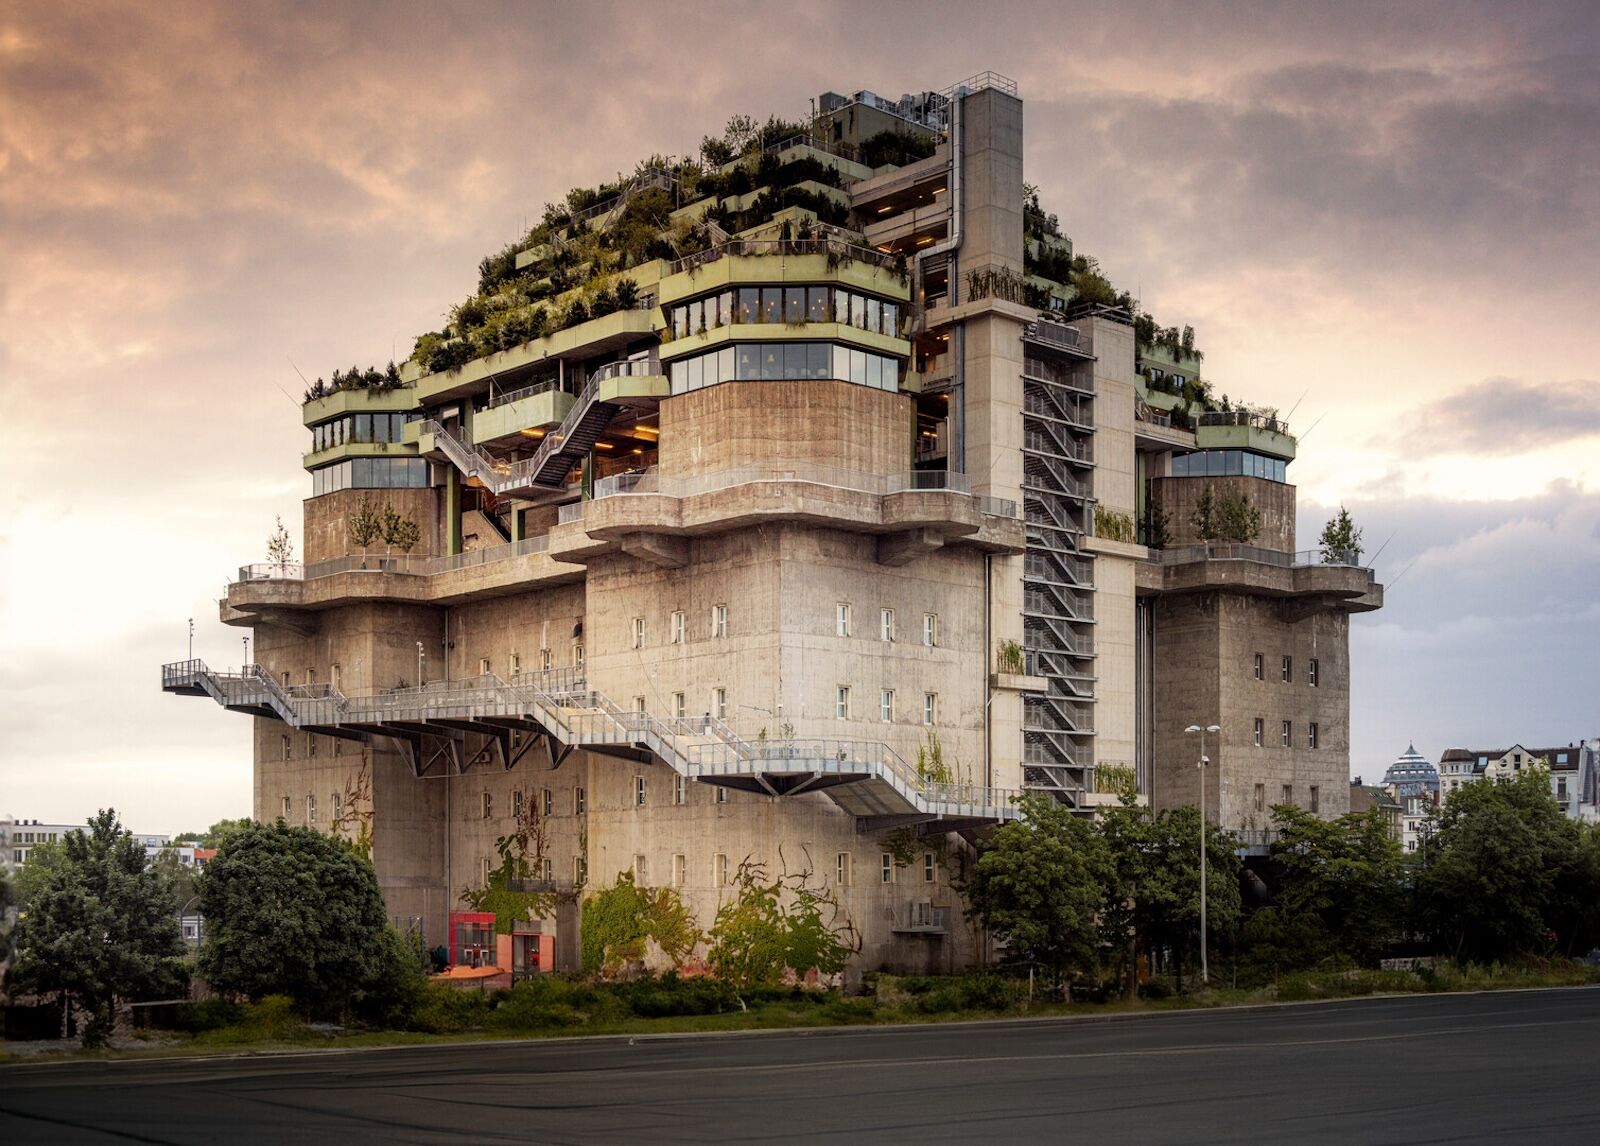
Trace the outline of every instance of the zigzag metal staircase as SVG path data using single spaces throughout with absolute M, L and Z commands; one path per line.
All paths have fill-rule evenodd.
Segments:
M 541 737 L 548 741 L 552 763 L 558 766 L 575 748 L 634 759 L 655 758 L 689 779 L 777 796 L 822 790 L 869 829 L 938 820 L 946 830 L 962 830 L 1016 817 L 1015 793 L 986 787 L 929 781 L 887 745 L 876 741 L 812 740 L 745 741 L 719 719 L 708 716 L 668 720 L 619 708 L 602 693 L 589 689 L 576 669 L 520 674 L 508 681 L 493 675 L 351 697 L 327 685 L 285 687 L 263 667 L 254 664 L 237 673 L 213 672 L 200 660 L 163 665 L 162 690 L 179 694 L 208 696 L 229 709 L 278 720 L 295 729 L 352 739 L 389 738 L 397 743 L 419 776 L 440 761 L 459 770 L 497 756 L 507 770 Z M 469 758 L 464 751 L 468 732 L 485 737 L 485 746 Z M 521 744 L 520 732 L 533 733 Z
M 600 385 L 604 380 L 625 375 L 617 371 L 617 367 L 630 365 L 614 363 L 591 373 L 558 428 L 545 437 L 532 457 L 511 463 L 493 457 L 432 419 L 421 422 L 422 433 L 433 435 L 440 449 L 462 473 L 475 478 L 496 497 L 512 496 L 525 497 L 535 493 L 550 493 L 560 489 L 570 471 L 592 447 L 621 407 L 616 403 L 599 401 Z

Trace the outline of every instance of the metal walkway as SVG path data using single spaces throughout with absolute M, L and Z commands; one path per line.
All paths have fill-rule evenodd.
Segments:
M 888 745 L 877 741 L 812 739 L 744 740 L 723 722 L 709 716 L 667 720 L 623 709 L 587 686 L 579 669 L 518 674 L 509 681 L 493 675 L 348 697 L 328 685 L 286 686 L 258 664 L 236 672 L 214 672 L 199 659 L 163 665 L 163 692 L 210 697 L 227 709 L 269 718 L 310 733 L 367 741 L 379 736 L 395 742 L 417 776 L 431 774 L 436 767 L 462 772 L 475 765 L 496 763 L 509 770 L 538 742 L 546 743 L 555 768 L 577 749 L 634 760 L 657 760 L 692 780 L 779 797 L 823 790 L 866 831 L 936 822 L 940 831 L 959 831 L 1019 817 L 1015 791 L 931 781 L 923 777 Z M 478 746 L 469 748 L 468 734 L 480 737 Z

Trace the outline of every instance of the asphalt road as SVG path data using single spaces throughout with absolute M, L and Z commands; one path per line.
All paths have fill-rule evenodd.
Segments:
M 1315 1143 L 1453 1142 L 1600 1143 L 1600 989 L 1367 1000 L 1330 1004 L 1118 1017 L 754 1034 L 543 1041 L 195 1060 L 0 1066 L 0 1143 L 141 1142 L 216 1144 L 378 1141 L 475 1145 L 486 1142 L 974 1142 L 1049 1141 Z

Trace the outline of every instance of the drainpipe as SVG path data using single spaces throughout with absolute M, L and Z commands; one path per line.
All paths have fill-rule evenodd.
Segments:
M 990 709 L 994 696 L 989 684 L 989 660 L 992 637 L 991 627 L 992 597 L 992 554 L 984 553 L 984 583 L 983 654 L 980 666 L 983 674 L 985 700 L 983 718 L 984 786 L 993 787 L 992 762 L 992 742 Z

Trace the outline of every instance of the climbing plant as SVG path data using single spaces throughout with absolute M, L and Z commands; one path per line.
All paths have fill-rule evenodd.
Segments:
M 485 887 L 463 888 L 460 899 L 475 911 L 494 913 L 496 934 L 512 934 L 515 923 L 544 917 L 554 913 L 558 897 L 552 890 L 530 891 L 518 886 L 533 881 L 536 868 L 544 858 L 547 844 L 546 832 L 535 800 L 522 800 L 515 817 L 514 831 L 498 838 L 495 845 L 501 861 L 498 867 L 491 870 Z
M 675 965 L 682 965 L 702 938 L 698 925 L 676 891 L 669 888 L 649 888 L 636 885 L 632 872 L 622 872 L 613 885 L 593 893 L 582 903 L 581 960 L 583 970 L 612 976 L 645 959 L 647 941 L 653 940 Z
M 733 880 L 734 896 L 720 908 L 708 937 L 712 943 L 707 958 L 718 976 L 740 987 L 781 983 L 787 974 L 801 975 L 813 969 L 824 975 L 837 974 L 861 947 L 860 935 L 842 912 L 835 897 L 813 883 L 811 869 L 769 877 L 765 865 L 747 858 L 741 863 Z

